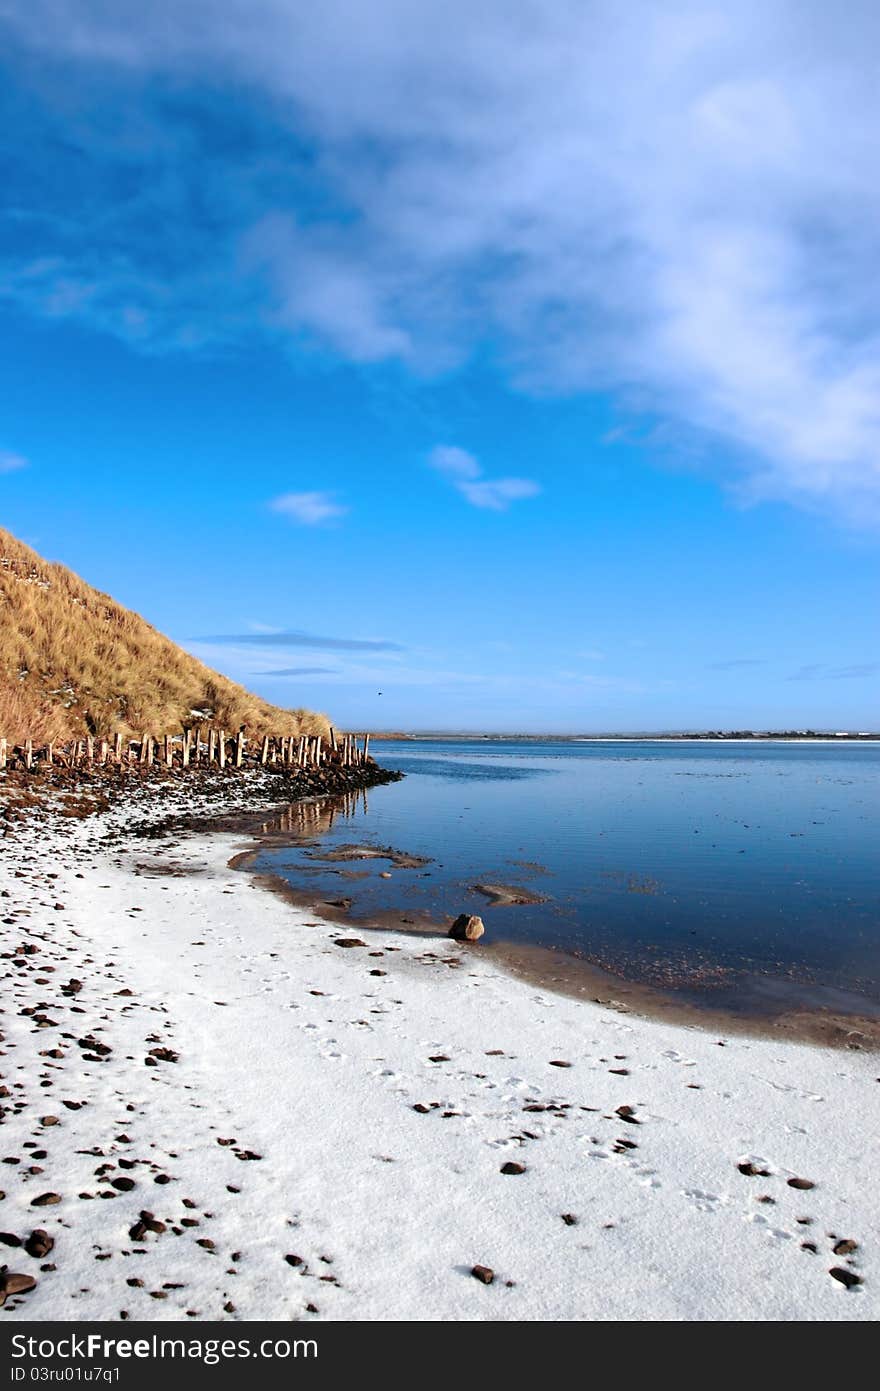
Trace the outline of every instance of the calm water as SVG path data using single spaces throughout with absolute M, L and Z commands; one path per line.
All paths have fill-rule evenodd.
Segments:
M 480 912 L 490 938 L 552 946 L 637 978 L 671 986 L 691 997 L 748 1009 L 781 993 L 789 1000 L 880 1007 L 880 876 L 876 870 L 880 825 L 880 744 L 730 744 L 634 742 L 537 743 L 459 741 L 374 744 L 378 762 L 406 772 L 406 779 L 346 802 L 315 804 L 296 828 L 307 838 L 263 851 L 257 865 L 324 899 L 352 898 L 352 918 Z M 431 859 L 421 867 L 400 868 L 380 860 L 323 864 L 320 854 L 346 844 L 386 846 Z M 541 904 L 494 907 L 472 887 L 478 882 L 520 886 L 545 898 Z

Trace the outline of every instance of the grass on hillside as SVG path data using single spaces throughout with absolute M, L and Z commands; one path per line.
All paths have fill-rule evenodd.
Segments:
M 327 733 L 328 722 L 325 716 L 301 709 L 286 710 L 273 706 L 195 659 L 137 615 L 91 587 L 64 566 L 49 562 L 0 528 L 0 735 L 18 743 L 29 737 L 38 742 L 59 741 L 92 733 L 102 737 L 115 732 L 163 734 L 193 723 L 193 710 L 210 712 L 210 721 L 233 732 L 244 725 L 250 736 Z

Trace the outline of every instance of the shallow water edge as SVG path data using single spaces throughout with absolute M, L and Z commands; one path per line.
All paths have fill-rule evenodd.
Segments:
M 299 908 L 305 908 L 321 920 L 364 933 L 391 933 L 424 939 L 427 947 L 479 952 L 488 955 L 502 970 L 541 989 L 588 1001 L 620 1012 L 696 1028 L 712 1033 L 781 1039 L 860 1051 L 880 1051 L 880 1019 L 854 1009 L 834 1009 L 817 1002 L 810 1007 L 790 1001 L 777 981 L 763 995 L 758 987 L 744 1009 L 692 1000 L 651 984 L 630 980 L 611 970 L 560 949 L 498 940 L 484 944 L 452 943 L 447 934 L 452 917 L 442 921 L 418 911 L 388 912 L 353 921 L 350 911 L 351 900 L 343 896 L 334 902 L 316 896 L 306 883 L 297 888 L 281 876 L 254 869 L 254 862 L 268 846 L 303 845 L 302 839 L 272 828 L 264 814 L 220 818 L 204 826 L 205 831 L 243 832 L 252 842 L 229 860 L 229 867 L 250 874 L 259 885 Z

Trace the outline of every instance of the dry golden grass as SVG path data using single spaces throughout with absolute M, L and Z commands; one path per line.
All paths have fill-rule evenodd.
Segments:
M 284 710 L 271 705 L 189 655 L 140 617 L 91 587 L 64 566 L 50 563 L 0 528 L 0 735 L 18 743 L 29 737 L 39 742 L 115 732 L 163 734 L 192 723 L 191 710 L 212 710 L 212 722 L 233 732 L 243 725 L 251 736 L 327 733 L 328 722 L 325 716 L 300 709 Z

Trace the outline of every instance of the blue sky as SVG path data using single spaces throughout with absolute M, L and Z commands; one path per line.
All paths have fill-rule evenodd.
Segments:
M 349 727 L 599 731 L 701 727 L 876 726 L 878 546 L 880 519 L 877 118 L 872 66 L 880 25 L 875 7 L 850 4 L 845 27 L 825 3 L 762 5 L 564 3 L 306 5 L 284 0 L 127 4 L 0 0 L 2 151 L 0 281 L 4 365 L 0 417 L 0 519 L 21 537 L 136 609 L 194 653 L 281 704 L 318 706 Z

